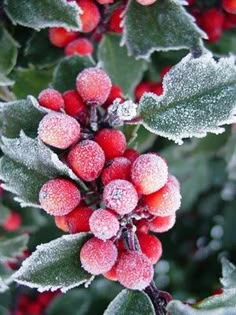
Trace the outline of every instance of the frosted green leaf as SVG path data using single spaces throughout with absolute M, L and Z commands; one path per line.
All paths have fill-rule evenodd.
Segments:
M 234 288 L 235 290 L 235 295 L 236 293 L 236 267 L 230 262 L 225 258 L 223 258 L 222 261 L 222 277 L 220 280 L 225 289 L 230 289 Z
M 39 30 L 40 29 L 50 27 L 62 27 L 73 30 L 81 31 L 81 22 L 79 16 L 81 9 L 75 3 L 71 2 L 69 3 L 63 0 L 42 0 L 38 1 L 18 0 L 4 0 L 4 8 L 6 13 L 11 20 L 13 24 L 18 24 Z
M 207 38 L 204 32 L 200 30 L 194 22 L 194 18 L 186 12 L 182 5 L 186 4 L 186 1 L 174 0 L 156 1 L 154 4 L 146 6 L 141 5 L 135 0 L 130 0 L 125 13 L 123 22 L 124 28 L 122 40 L 122 44 L 127 46 L 129 54 L 136 56 L 138 58 L 148 59 L 154 51 L 161 51 L 176 50 L 186 48 L 194 48 L 202 44 L 201 38 Z
M 236 108 L 236 69 L 234 57 L 222 58 L 217 62 L 212 58 L 211 53 L 206 53 L 200 57 L 195 59 L 189 54 L 182 61 L 172 68 L 164 78 L 163 84 L 164 92 L 162 96 L 157 96 L 152 93 L 147 93 L 140 99 L 140 115 L 143 120 L 143 125 L 149 130 L 154 133 L 172 140 L 182 145 L 182 139 L 195 136 L 200 138 L 206 136 L 207 132 L 218 134 L 225 130 L 221 126 L 225 124 L 230 124 L 236 122 L 235 112 Z
M 99 63 L 103 69 L 107 72 L 111 79 L 113 84 L 120 86 L 125 95 L 129 95 L 132 96 L 135 86 L 141 81 L 143 74 L 147 67 L 147 64 L 143 61 L 139 60 L 139 61 L 127 55 L 127 50 L 125 47 L 121 47 L 120 44 L 121 37 L 119 34 L 115 34 L 106 34 L 103 38 L 99 46 L 98 55 Z
M 80 250 L 83 245 L 89 238 L 88 234 L 84 233 L 78 233 L 80 234 L 65 235 L 50 242 L 45 244 L 42 244 L 36 247 L 36 251 L 28 258 L 24 261 L 21 267 L 14 275 L 14 280 L 19 283 L 33 288 L 37 288 L 41 292 L 49 290 L 54 291 L 59 289 L 63 292 L 65 292 L 84 283 L 86 285 L 94 278 L 82 268 L 79 257 Z
M 76 181 L 80 184 L 84 185 L 72 171 L 72 170 L 59 160 L 58 156 L 38 139 L 33 139 L 28 137 L 21 131 L 20 137 L 15 139 L 10 139 L 3 137 L 1 147 L 2 150 L 5 155 L 0 162 L 0 177 L 4 182 L 3 187 L 7 190 L 12 192 L 17 195 L 16 200 L 21 203 L 21 207 L 30 206 L 39 207 L 38 202 L 38 194 L 43 184 L 47 181 L 52 178 L 63 176 L 64 177 L 68 177 Z
M 11 86 L 14 84 L 14 81 L 11 80 L 4 75 L 5 74 L 0 73 L 0 87 Z
M 27 249 L 27 245 L 29 237 L 29 236 L 25 234 L 23 235 L 22 235 L 10 238 L 3 238 L 5 237 L 0 238 L 0 261 L 4 261 L 3 262 L 11 260 L 16 258 L 16 256 L 23 253 L 23 251 Z
M 11 277 L 13 273 L 12 271 L 5 263 L 1 262 L 0 263 L 0 293 L 4 292 L 9 289 L 9 286 L 12 282 L 13 281 Z
M 236 289 L 226 289 L 222 294 L 218 294 L 214 296 L 211 296 L 205 299 L 200 303 L 195 306 L 199 309 L 210 310 L 211 310 L 222 307 L 236 307 Z
M 142 314 L 149 315 L 155 315 L 155 311 L 150 299 L 149 298 L 144 292 L 139 291 L 123 290 L 109 305 L 104 314 L 105 315 L 144 315 Z

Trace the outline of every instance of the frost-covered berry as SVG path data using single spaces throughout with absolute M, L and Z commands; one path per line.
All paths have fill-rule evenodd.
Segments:
M 156 2 L 158 0 L 136 0 L 138 3 L 144 6 L 147 6 L 152 4 Z
M 73 147 L 73 148 L 69 153 L 68 158 L 68 162 L 73 171 L 82 179 L 86 181 L 92 181 L 96 179 L 100 174 L 104 166 L 105 162 L 105 156 L 103 151 L 101 147 L 95 142 L 91 140 L 85 140 Z
M 126 158 L 122 157 L 118 157 L 113 160 L 112 160 L 110 165 L 103 169 L 101 176 L 102 183 L 105 185 L 109 183 L 111 181 L 116 179 L 120 179 L 129 180 L 130 176 L 131 162 Z
M 78 32 L 68 31 L 66 29 L 59 27 L 60 28 L 54 27 L 49 29 L 49 39 L 52 44 L 57 47 L 61 47 L 60 48 L 65 46 L 71 41 L 75 39 L 78 35 Z
M 77 90 L 81 96 L 84 101 L 85 102 L 89 104 L 98 105 L 102 105 L 107 99 L 109 95 L 112 86 L 111 81 L 109 77 L 104 70 L 97 68 L 93 67 L 95 68 L 88 68 L 82 71 L 78 76 L 76 80 L 76 86 Z
M 97 238 L 93 237 L 86 242 L 83 246 L 80 252 L 80 258 L 83 268 L 88 272 L 94 275 L 99 275 L 108 272 L 112 268 L 116 261 L 117 257 L 117 249 L 113 242 L 109 240 L 104 241 Z
M 42 90 L 38 97 L 39 104 L 43 107 L 56 111 L 60 111 L 64 106 L 64 101 L 62 96 L 61 93 L 54 89 L 49 88 L 47 89 Z
M 141 252 L 132 251 L 125 253 L 121 254 L 118 260 L 116 271 L 117 278 L 120 283 L 125 287 L 129 289 L 138 290 L 143 290 L 149 285 L 153 278 L 154 272 L 153 267 L 151 263 L 147 257 Z
M 65 55 L 68 56 L 75 55 L 77 54 L 81 56 L 91 55 L 93 52 L 93 46 L 91 42 L 88 39 L 84 38 L 79 38 L 70 42 L 65 48 Z
M 181 196 L 179 188 L 172 180 L 168 180 L 167 184 L 164 187 L 157 191 L 149 195 L 144 196 L 144 200 L 147 206 L 149 212 L 154 215 L 163 217 L 167 216 L 174 215 L 176 211 L 180 208 L 181 200 Z
M 80 16 L 80 17 L 82 24 L 82 32 L 87 33 L 93 31 L 97 26 L 100 21 L 101 18 L 99 10 L 97 6 L 93 1 L 89 0 L 76 0 L 79 6 L 83 11 L 83 12 Z
M 106 129 L 106 128 L 101 130 L 97 133 L 95 137 L 95 141 L 101 146 L 105 154 L 107 160 L 110 160 L 123 155 L 125 151 L 126 147 L 126 140 L 125 136 L 120 130 L 114 129 Z
M 90 230 L 89 224 L 89 220 L 93 212 L 94 211 L 90 208 L 85 206 L 80 206 L 80 205 L 77 207 L 71 212 L 67 215 L 66 214 L 66 219 L 68 227 L 69 232 L 72 234 L 82 232 L 89 232 Z
M 122 215 L 125 214 L 129 213 L 134 210 L 137 205 L 138 201 L 138 195 L 134 186 L 128 181 L 124 180 L 121 180 L 117 179 L 119 180 L 114 180 L 107 184 L 104 189 L 103 196 L 103 201 L 107 207 Z
M 67 114 L 76 118 L 81 122 L 84 123 L 86 120 L 88 116 L 88 110 L 86 105 L 83 101 L 79 94 L 74 90 L 69 90 L 63 93 L 63 97 L 65 105 L 65 110 Z
M 13 231 L 17 230 L 20 226 L 22 222 L 22 218 L 21 218 L 20 214 L 14 211 L 11 211 L 9 215 L 4 221 L 2 227 L 7 231 Z
M 66 149 L 79 140 L 80 136 L 80 125 L 74 118 L 62 113 L 50 113 L 45 115 L 39 124 L 38 133 L 39 138 L 45 143 L 51 146 L 61 149 Z
M 150 230 L 156 233 L 161 233 L 166 232 L 171 229 L 174 225 L 176 221 L 176 215 L 174 214 L 172 215 L 163 217 L 159 217 L 159 216 L 154 218 L 153 220 L 149 222 L 149 226 Z
M 124 153 L 124 155 L 122 155 L 131 161 L 132 164 L 140 155 L 139 152 L 134 149 L 127 149 Z
M 39 201 L 42 208 L 47 212 L 52 215 L 57 216 L 62 216 L 67 214 L 73 210 L 80 202 L 80 198 L 81 198 L 79 189 L 76 186 L 72 181 L 65 179 L 56 178 L 48 181 L 44 184 L 40 190 L 39 195 Z
M 222 3 L 222 5 L 223 9 L 229 13 L 236 14 L 236 0 L 223 0 Z
M 138 240 L 141 248 L 141 250 L 148 258 L 152 264 L 156 264 L 159 260 L 162 254 L 162 245 L 160 241 L 156 236 L 148 234 L 141 233 L 137 233 Z
M 138 192 L 142 194 L 147 195 L 152 193 L 160 189 L 166 184 L 168 176 L 168 168 L 166 162 L 159 156 L 155 154 L 150 153 L 141 155 L 136 159 L 132 165 L 131 170 L 131 178 Z
M 98 238 L 102 240 L 106 240 L 111 238 L 116 235 L 119 230 L 119 222 L 116 215 L 109 210 L 103 209 L 99 209 L 95 211 L 94 211 L 89 220 L 89 224 L 91 232 Z
M 108 22 L 108 29 L 110 32 L 121 33 L 122 33 L 123 29 L 123 27 L 121 25 L 122 21 L 122 17 L 125 7 L 123 6 L 119 6 L 119 7 L 115 9 L 112 13 Z

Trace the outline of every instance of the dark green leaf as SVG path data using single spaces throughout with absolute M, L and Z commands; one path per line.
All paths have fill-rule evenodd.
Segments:
M 0 26 L 0 71 L 1 75 L 6 74 L 8 74 L 13 68 L 15 66 L 18 52 L 18 48 L 19 46 L 18 44 L 7 31 L 7 30 Z
M 26 235 L 15 236 L 17 237 L 5 238 L 0 238 L 0 260 L 4 262 L 12 259 L 15 259 L 17 255 L 24 253 L 22 252 L 28 247 L 26 247 L 28 242 L 29 236 L 25 234 Z
M 10 86 L 14 84 L 14 81 L 11 80 L 1 73 L 0 74 L 0 86 L 2 87 L 6 86 Z

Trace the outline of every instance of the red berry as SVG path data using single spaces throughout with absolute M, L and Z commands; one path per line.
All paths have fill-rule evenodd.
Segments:
M 67 114 L 76 118 L 80 121 L 80 122 L 85 123 L 88 116 L 88 110 L 86 105 L 83 101 L 79 94 L 74 90 L 67 90 L 63 95 L 63 97 L 65 105 L 65 110 Z
M 61 27 L 57 28 L 58 27 L 54 27 L 49 29 L 49 39 L 52 44 L 57 47 L 61 47 L 60 48 L 65 46 L 71 41 L 75 39 L 78 35 L 78 33 L 77 32 L 69 31 Z
M 222 3 L 223 9 L 229 13 L 234 14 L 236 14 L 236 0 L 223 0 Z
M 43 308 L 41 304 L 34 301 L 31 302 L 31 303 L 27 305 L 27 310 L 28 314 L 39 315 L 43 314 L 42 313 L 42 308 Z
M 65 179 L 56 178 L 48 181 L 42 187 L 39 194 L 39 200 L 40 204 L 45 211 L 52 215 L 57 216 L 62 216 L 67 214 L 73 210 L 80 202 L 80 192 L 76 186 L 72 181 Z
M 163 79 L 165 75 L 169 72 L 172 67 L 173 66 L 166 66 L 162 68 L 160 72 L 161 79 Z
M 140 252 L 132 251 L 133 252 L 122 253 L 118 260 L 116 271 L 117 279 L 124 287 L 135 290 L 143 290 L 149 285 L 153 278 L 154 272 L 153 267 L 149 260 L 144 254 Z
M 80 137 L 80 126 L 78 122 L 73 118 L 65 114 L 61 113 L 50 113 L 45 115 L 39 124 L 38 133 L 40 140 L 47 144 L 60 149 L 66 149 L 70 146 L 78 141 Z
M 17 230 L 20 226 L 22 222 L 22 218 L 21 218 L 20 214 L 14 211 L 11 211 L 8 217 L 4 220 L 3 224 L 3 228 L 7 231 L 13 231 Z
M 80 252 L 80 257 L 83 268 L 88 272 L 94 275 L 102 274 L 108 272 L 112 268 L 116 261 L 117 257 L 117 249 L 113 242 L 109 240 L 104 241 L 97 238 L 93 237 L 86 242 L 83 246 Z
M 132 163 L 140 156 L 139 152 L 134 149 L 127 149 L 124 153 L 124 155 L 123 156 L 130 160 L 131 164 Z
M 96 105 L 102 105 L 107 99 L 109 95 L 111 88 L 111 81 L 109 77 L 102 69 L 96 68 L 88 68 L 84 70 L 78 75 L 78 76 L 76 80 L 76 86 L 77 90 L 81 96 L 84 101 L 89 104 Z
M 163 94 L 163 87 L 161 83 L 152 83 L 151 88 L 151 92 L 154 93 L 159 96 Z
M 145 92 L 152 92 L 152 85 L 148 82 L 142 82 L 140 83 L 139 83 L 135 89 L 135 95 L 136 101 L 139 101 L 142 96 Z
M 69 232 L 68 224 L 67 223 L 66 216 L 55 216 L 54 219 L 56 226 L 60 229 L 65 232 Z
M 44 90 L 39 94 L 38 98 L 39 104 L 43 107 L 56 111 L 60 111 L 64 106 L 64 101 L 62 96 L 61 93 L 54 89 L 51 89 L 49 88 Z
M 157 233 L 161 233 L 166 232 L 171 229 L 174 225 L 176 221 L 176 216 L 174 213 L 173 215 L 162 217 L 159 216 L 154 218 L 153 220 L 149 222 L 149 226 L 150 230 Z
M 98 3 L 103 5 L 108 4 L 110 4 L 114 2 L 114 0 L 97 0 Z
M 113 102 L 116 98 L 120 98 L 122 101 L 123 99 L 122 89 L 118 86 L 116 85 L 112 85 L 110 93 L 106 101 L 103 105 L 103 108 L 106 108 L 113 103 Z
M 119 230 L 119 222 L 116 215 L 110 211 L 105 209 L 99 209 L 95 211 L 94 211 L 89 220 L 89 224 L 91 232 L 98 238 L 102 240 L 106 240 L 111 238 L 116 235 Z
M 90 231 L 89 223 L 89 220 L 93 212 L 94 211 L 90 208 L 85 206 L 79 206 L 76 208 L 71 212 L 67 215 L 66 214 L 66 219 L 68 227 L 70 233 L 75 234 L 73 233 L 88 232 Z
M 122 16 L 124 12 L 125 7 L 123 6 L 119 6 L 121 7 L 116 8 L 112 13 L 110 17 L 110 19 L 108 23 L 108 30 L 112 32 L 118 33 L 122 33 L 123 29 L 123 27 L 121 25 L 122 20 Z
M 144 195 L 144 200 L 148 208 L 148 211 L 152 214 L 157 216 L 166 217 L 164 216 L 174 215 L 176 211 L 180 208 L 181 201 L 181 197 L 179 187 L 178 187 L 174 184 L 172 180 L 168 180 L 167 184 L 164 187 L 157 191 L 149 195 L 145 196 Z
M 100 174 L 104 166 L 105 162 L 105 156 L 103 151 L 101 147 L 95 142 L 91 140 L 84 140 L 75 146 L 69 153 L 68 158 L 68 162 L 73 171 L 82 179 L 86 181 L 92 181 L 96 179 Z
M 128 181 L 124 180 L 121 180 L 117 179 L 119 180 L 114 180 L 105 186 L 103 194 L 103 201 L 107 207 L 115 211 L 119 214 L 123 215 L 129 213 L 134 210 L 137 205 L 138 201 L 138 195 L 133 185 Z
M 212 8 L 203 12 L 201 16 L 201 21 L 203 30 L 206 31 L 207 34 L 209 38 L 209 41 L 213 42 L 218 40 L 221 37 L 222 33 L 223 26 L 224 20 L 224 15 L 222 11 L 216 8 Z
M 156 264 L 159 260 L 162 254 L 162 245 L 160 241 L 156 236 L 148 234 L 140 233 L 137 234 L 137 235 L 141 249 L 141 250 L 148 258 L 152 264 Z
M 142 219 L 140 220 L 135 223 L 137 229 L 137 233 L 138 232 L 147 234 L 149 231 L 149 223 L 146 219 Z
M 147 6 L 152 4 L 156 2 L 158 0 L 136 0 L 138 3 L 144 6 Z
M 81 56 L 91 55 L 93 52 L 93 46 L 91 42 L 88 39 L 84 38 L 79 38 L 70 42 L 65 48 L 65 55 L 68 56 L 75 55 L 77 54 Z
M 116 270 L 117 264 L 115 264 L 112 268 L 112 269 L 107 272 L 102 275 L 109 280 L 113 281 L 117 281 Z
M 126 147 L 126 140 L 125 136 L 120 130 L 114 129 L 102 129 L 97 133 L 95 137 L 95 141 L 101 146 L 105 154 L 107 160 L 111 160 L 124 154 Z
M 131 162 L 126 158 L 122 157 L 118 157 L 113 160 L 112 160 L 110 165 L 103 169 L 101 176 L 102 183 L 105 185 L 109 183 L 111 181 L 117 179 L 121 179 L 128 180 L 130 177 Z
M 93 1 L 89 0 L 76 0 L 79 6 L 83 11 L 83 12 L 80 16 L 80 17 L 82 24 L 82 32 L 87 33 L 92 31 L 96 28 L 99 23 L 101 18 L 99 10 L 97 6 Z
M 150 153 L 144 154 L 139 156 L 133 163 L 131 169 L 131 178 L 138 192 L 142 194 L 147 195 L 152 193 L 160 189 L 166 184 L 168 176 L 168 168 L 166 162 L 159 156 L 155 154 Z

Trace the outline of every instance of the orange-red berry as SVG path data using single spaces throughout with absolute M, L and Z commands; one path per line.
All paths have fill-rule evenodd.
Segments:
M 148 234 L 141 233 L 137 233 L 138 240 L 141 248 L 141 250 L 148 258 L 152 264 L 156 264 L 159 260 L 162 254 L 162 245 L 160 241 L 156 236 Z
M 63 93 L 63 97 L 65 105 L 65 110 L 67 114 L 76 118 L 82 123 L 85 123 L 88 116 L 88 110 L 86 105 L 83 101 L 79 94 L 74 90 L 69 90 Z
M 14 231 L 18 229 L 21 225 L 22 221 L 22 219 L 19 213 L 15 212 L 16 211 L 11 211 L 9 215 L 4 221 L 2 227 L 7 231 Z
M 89 220 L 93 212 L 94 211 L 90 208 L 85 206 L 80 206 L 80 205 L 77 207 L 71 212 L 67 215 L 66 214 L 66 218 L 68 229 L 68 231 L 72 234 L 82 232 L 89 232 L 90 230 L 89 224 Z
M 83 56 L 90 55 L 93 53 L 93 46 L 91 42 L 88 39 L 84 38 L 79 38 L 70 42 L 65 48 L 65 54 L 66 56 L 77 55 Z
M 173 215 L 162 217 L 159 216 L 154 218 L 153 220 L 149 222 L 149 229 L 154 232 L 159 233 L 167 232 L 169 230 L 173 227 L 176 221 L 176 216 L 174 213 Z
M 111 161 L 111 164 L 107 166 L 107 167 L 103 169 L 101 176 L 102 183 L 105 185 L 109 183 L 111 181 L 116 179 L 120 179 L 129 180 L 130 176 L 131 163 L 127 158 L 121 157 L 117 157 Z
M 121 27 L 122 20 L 122 16 L 124 12 L 125 7 L 123 6 L 119 6 L 121 7 L 116 8 L 112 13 L 109 20 L 108 25 L 108 29 L 110 32 L 121 33 L 122 33 L 123 29 L 122 25 Z
M 101 18 L 100 13 L 98 7 L 95 2 L 94 2 L 90 0 L 76 0 L 79 6 L 83 11 L 83 12 L 80 16 L 80 17 L 82 24 L 82 32 L 87 33 L 92 31 L 96 28 L 99 23 Z
M 78 35 L 78 33 L 77 32 L 69 31 L 61 27 L 54 27 L 49 29 L 49 39 L 52 44 L 57 47 L 64 47 L 71 41 L 75 39 Z
M 222 3 L 222 5 L 225 11 L 227 11 L 227 12 L 232 14 L 236 14 L 236 0 L 223 0 Z
M 139 152 L 134 149 L 127 149 L 124 153 L 124 155 L 123 156 L 130 160 L 131 164 L 132 163 L 140 156 Z
M 54 89 L 49 88 L 42 91 L 41 92 L 38 97 L 39 104 L 43 107 L 56 111 L 60 111 L 64 106 L 64 101 L 62 96 L 61 93 Z

